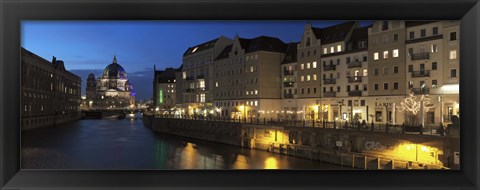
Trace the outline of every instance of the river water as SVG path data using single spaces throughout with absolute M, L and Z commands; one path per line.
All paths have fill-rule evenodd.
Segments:
M 21 169 L 325 169 L 329 170 L 348 169 L 344 167 L 311 160 L 276 154 L 261 150 L 244 149 L 239 147 L 202 141 L 175 136 L 155 133 L 143 125 L 141 120 L 126 119 L 122 120 L 110 119 L 100 120 L 81 120 L 61 126 L 36 129 L 22 133 L 22 164 Z

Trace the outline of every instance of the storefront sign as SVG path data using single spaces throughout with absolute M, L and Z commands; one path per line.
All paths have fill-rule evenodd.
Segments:
M 375 107 L 392 107 L 393 105 L 393 103 L 389 102 L 385 102 L 381 103 L 379 102 L 375 102 Z

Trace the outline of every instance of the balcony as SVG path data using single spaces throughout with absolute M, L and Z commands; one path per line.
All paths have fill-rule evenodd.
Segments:
M 323 95 L 323 97 L 335 97 L 336 96 L 336 92 L 324 92 Z
M 355 76 L 353 77 L 346 77 L 348 78 L 348 82 L 351 83 L 362 82 L 362 76 Z
M 204 79 L 205 77 L 205 75 L 197 75 L 197 79 Z
M 293 75 L 294 75 L 294 71 L 292 70 L 284 70 L 283 73 L 284 76 Z
M 284 98 L 286 99 L 290 99 L 294 98 L 293 94 L 284 94 Z
M 186 79 L 187 81 L 194 80 L 194 77 L 186 77 Z
M 423 77 L 429 77 L 430 75 L 430 74 L 429 70 L 423 70 L 419 71 L 414 71 L 410 72 L 412 73 L 412 78 Z
M 429 59 L 429 54 L 428 52 L 424 52 L 422 53 L 417 53 L 411 54 L 411 59 L 412 61 L 419 60 Z
M 326 71 L 336 70 L 336 65 L 323 65 L 323 70 Z
M 294 87 L 294 82 L 292 81 L 288 81 L 290 82 L 283 82 L 283 87 Z
M 356 62 L 351 62 L 347 64 L 349 69 L 350 68 L 362 67 L 362 63 L 359 61 L 354 61 Z
M 348 92 L 348 95 L 351 96 L 362 96 L 362 91 L 356 90 L 358 91 L 352 91 Z
M 429 88 L 411 88 L 411 92 L 416 95 L 422 95 L 429 94 Z
M 326 84 L 336 84 L 336 79 L 332 78 L 328 79 L 323 79 L 323 83 Z
M 194 89 L 188 88 L 184 91 L 189 92 L 194 92 Z

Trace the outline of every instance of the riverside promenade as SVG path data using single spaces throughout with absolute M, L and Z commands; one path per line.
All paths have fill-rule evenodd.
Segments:
M 459 136 L 445 136 L 433 133 L 407 132 L 402 128 L 379 128 L 375 129 L 359 127 L 355 128 L 349 127 L 345 128 L 340 125 L 333 127 L 323 127 L 323 124 L 319 125 L 298 125 L 290 125 L 272 120 L 259 120 L 251 122 L 247 120 L 228 120 L 208 119 L 155 117 L 144 113 L 144 125 L 157 132 L 243 147 L 261 150 L 308 159 L 331 163 L 361 169 L 458 169 L 460 165 L 455 163 L 454 156 L 459 150 Z

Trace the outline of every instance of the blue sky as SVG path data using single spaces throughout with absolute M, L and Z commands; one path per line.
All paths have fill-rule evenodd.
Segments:
M 216 38 L 222 35 L 232 39 L 236 34 L 244 38 L 252 38 L 263 35 L 276 37 L 287 43 L 300 40 L 306 21 L 22 21 L 21 26 L 22 33 L 21 39 L 22 47 L 48 60 L 54 56 L 64 61 L 66 69 L 76 74 L 82 78 L 82 94 L 84 94 L 86 77 L 91 72 L 98 76 L 107 65 L 111 63 L 114 53 L 116 53 L 118 63 L 124 67 L 137 93 L 137 99 L 151 98 L 152 94 L 151 82 L 153 78 L 153 65 L 155 64 L 159 70 L 169 67 L 177 67 L 181 65 L 182 55 L 187 48 Z M 309 21 L 315 27 L 323 27 L 338 24 L 344 21 Z M 372 22 L 362 22 L 363 26 Z

